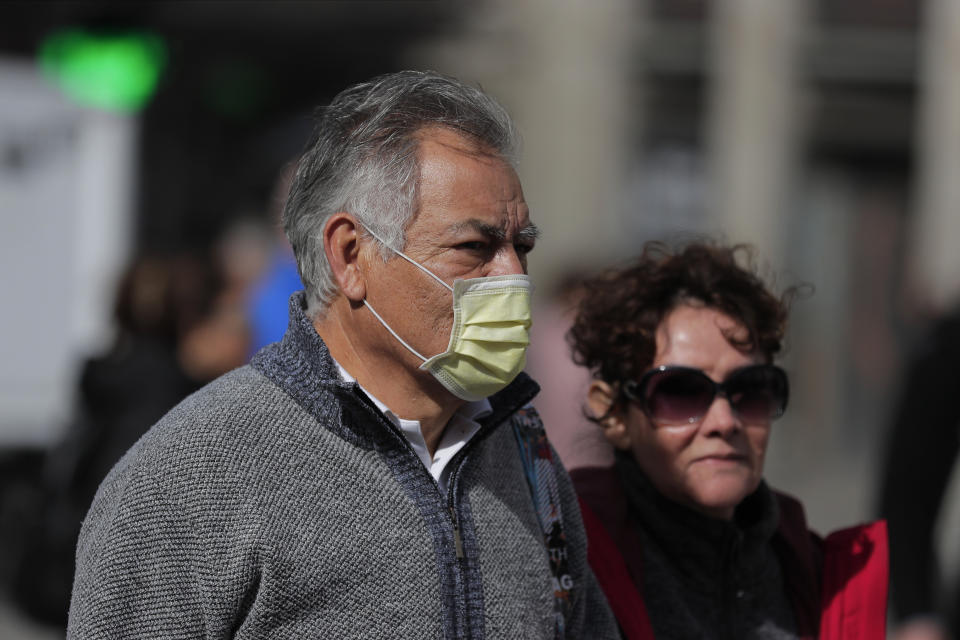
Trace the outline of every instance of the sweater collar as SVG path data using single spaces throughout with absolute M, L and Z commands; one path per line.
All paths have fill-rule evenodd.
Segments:
M 304 291 L 298 291 L 289 298 L 289 321 L 287 330 L 281 342 L 269 345 L 255 355 L 251 364 L 270 378 L 316 417 L 322 418 L 328 415 L 331 409 L 330 394 L 335 394 L 342 400 L 364 404 L 379 414 L 379 410 L 366 398 L 356 382 L 343 380 L 327 347 L 306 314 L 306 299 Z M 491 411 L 478 419 L 482 432 L 503 422 L 507 417 L 526 404 L 538 393 L 539 387 L 526 373 L 521 373 L 509 386 L 488 398 Z

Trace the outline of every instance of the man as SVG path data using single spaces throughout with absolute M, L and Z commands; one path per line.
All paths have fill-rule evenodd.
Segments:
M 250 364 L 219 379 L 178 406 L 126 455 L 101 487 L 79 538 L 69 637 L 406 638 L 615 638 L 615 624 L 588 568 L 582 526 L 570 482 L 541 438 L 528 404 L 538 387 L 521 372 L 529 327 L 529 288 L 525 261 L 537 235 L 511 162 L 513 126 L 502 108 L 481 92 L 434 73 L 402 72 L 349 88 L 322 113 L 313 139 L 298 166 L 283 219 L 306 290 L 291 297 L 289 329 L 283 340 L 260 351 Z

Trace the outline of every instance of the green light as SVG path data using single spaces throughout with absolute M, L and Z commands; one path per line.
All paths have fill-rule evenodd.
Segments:
M 70 97 L 80 104 L 109 110 L 130 112 L 138 110 L 152 97 L 166 61 L 166 50 L 162 39 L 155 35 L 139 33 L 111 34 L 97 34 L 77 29 L 56 32 L 45 39 L 40 48 L 40 63 L 44 73 Z

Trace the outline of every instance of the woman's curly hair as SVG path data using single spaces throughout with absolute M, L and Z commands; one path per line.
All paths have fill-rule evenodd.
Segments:
M 732 335 L 727 337 L 735 347 L 748 352 L 760 352 L 769 363 L 781 349 L 790 303 L 798 291 L 797 287 L 788 288 L 780 298 L 771 293 L 755 271 L 752 248 L 747 245 L 723 246 L 702 242 L 695 242 L 673 249 L 660 242 L 648 242 L 637 259 L 625 267 L 612 269 L 585 281 L 575 321 L 567 336 L 576 363 L 589 369 L 594 377 L 613 385 L 632 379 L 638 379 L 652 364 L 656 351 L 656 331 L 667 314 L 681 304 L 690 302 L 721 311 L 743 325 L 748 333 L 744 340 L 736 341 Z

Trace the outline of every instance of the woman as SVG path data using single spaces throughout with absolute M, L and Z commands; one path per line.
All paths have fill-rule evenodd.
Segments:
M 788 400 L 788 376 L 772 362 L 781 347 L 792 289 L 778 300 L 749 268 L 741 267 L 737 257 L 748 249 L 691 244 L 674 253 L 660 244 L 648 244 L 635 263 L 587 282 L 570 338 L 577 363 L 589 368 L 594 376 L 587 397 L 588 414 L 617 452 L 614 469 L 573 471 L 590 542 L 590 561 L 627 638 L 880 638 L 884 634 L 886 594 L 886 540 L 883 522 L 838 532 L 823 541 L 808 531 L 800 503 L 769 488 L 763 480 L 763 462 L 773 421 L 783 414 Z

